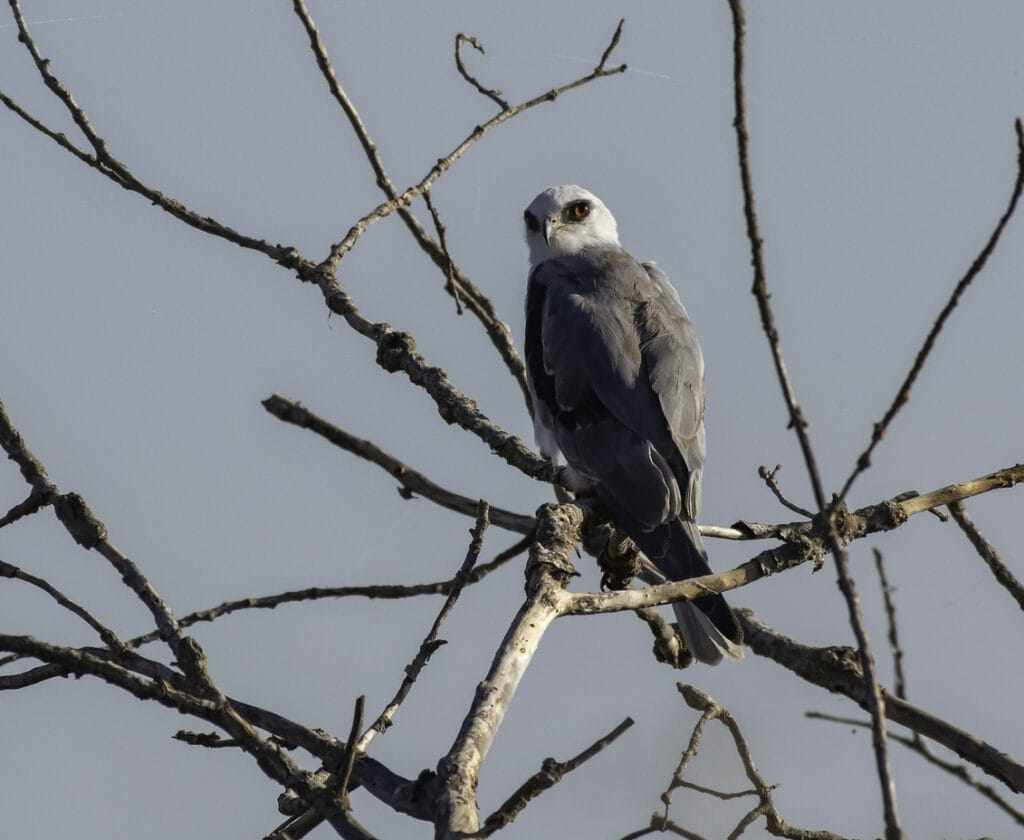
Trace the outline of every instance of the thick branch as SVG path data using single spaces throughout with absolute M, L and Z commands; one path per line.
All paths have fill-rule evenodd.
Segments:
M 548 572 L 533 578 L 533 588 L 509 629 L 484 680 L 478 685 L 473 702 L 456 739 L 448 753 L 438 764 L 438 791 L 435 819 L 436 837 L 448 839 L 479 830 L 479 815 L 475 792 L 481 767 L 521 680 L 548 626 L 560 614 L 561 586 Z
M 826 542 L 817 520 L 769 527 L 774 536 L 785 541 L 784 545 L 764 551 L 745 563 L 729 571 L 678 582 L 666 583 L 635 590 L 627 589 L 603 593 L 566 593 L 564 609 L 566 614 L 582 615 L 650 607 L 727 591 L 747 585 L 763 577 L 790 569 L 809 561 L 818 562 L 826 550 Z M 837 511 L 833 518 L 836 529 L 845 544 L 872 534 L 895 529 L 905 523 L 909 516 L 927 511 L 935 506 L 1000 488 L 1011 487 L 1024 479 L 1024 465 L 1015 465 L 977 479 L 947 486 L 922 495 L 905 493 L 852 512 Z M 578 507 L 576 503 L 562 508 Z
M 569 557 L 578 543 L 583 519 L 582 509 L 574 505 L 545 505 L 538 512 L 539 524 L 537 538 L 531 549 L 526 600 L 509 628 L 485 678 L 478 686 L 473 702 L 459 733 L 447 755 L 438 764 L 435 822 L 435 836 L 443 840 L 475 832 L 479 829 L 479 815 L 475 793 L 480 769 L 522 677 L 531 660 L 546 629 L 564 610 L 565 597 L 564 586 L 571 564 Z

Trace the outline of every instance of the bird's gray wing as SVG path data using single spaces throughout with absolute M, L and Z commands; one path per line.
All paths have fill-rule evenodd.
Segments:
M 662 270 L 652 263 L 642 264 L 653 286 L 644 302 L 640 319 L 643 354 L 648 367 L 651 386 L 658 397 L 674 442 L 686 465 L 689 476 L 684 493 L 686 518 L 696 522 L 700 509 L 700 482 L 706 452 L 704 427 L 705 393 L 703 356 L 691 321 L 675 290 Z
M 659 303 L 662 293 L 640 265 L 619 248 L 543 261 L 533 272 L 528 290 L 526 352 L 528 368 L 536 396 L 550 418 L 552 434 L 571 465 L 594 482 L 620 519 L 627 517 L 642 530 L 651 530 L 679 515 L 690 476 L 677 445 L 663 404 L 684 415 L 675 396 L 669 356 L 678 342 L 667 341 L 656 331 L 674 326 L 671 302 Z

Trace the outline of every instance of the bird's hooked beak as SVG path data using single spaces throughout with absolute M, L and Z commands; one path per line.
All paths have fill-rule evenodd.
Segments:
M 555 216 L 549 216 L 544 218 L 543 223 L 543 235 L 546 245 L 550 246 L 550 240 L 560 228 L 561 226 L 560 220 Z

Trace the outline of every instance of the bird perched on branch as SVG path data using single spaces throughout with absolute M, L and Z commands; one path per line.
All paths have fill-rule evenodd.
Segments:
M 537 196 L 524 213 L 531 265 L 526 302 L 525 358 L 535 413 L 535 434 L 542 453 L 558 465 L 565 459 L 562 475 L 576 493 L 594 493 L 620 527 L 670 581 L 711 574 L 698 526 L 701 474 L 705 458 L 703 358 L 692 324 L 666 274 L 651 262 L 640 263 L 620 246 L 615 218 L 601 200 L 582 187 L 571 185 L 548 189 Z M 716 594 L 673 605 L 685 644 L 698 660 L 715 665 L 724 658 L 742 659 L 742 632 L 723 596 Z

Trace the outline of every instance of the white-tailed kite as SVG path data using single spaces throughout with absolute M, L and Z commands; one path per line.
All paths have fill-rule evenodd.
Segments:
M 539 449 L 556 464 L 567 461 L 563 474 L 574 491 L 595 493 L 615 521 L 669 580 L 680 580 L 712 573 L 696 522 L 699 513 L 701 473 L 705 458 L 703 358 L 692 324 L 667 276 L 653 263 L 640 263 L 621 248 L 615 219 L 600 199 L 581 187 L 572 185 L 548 189 L 537 196 L 524 213 L 531 265 L 526 302 L 525 358 L 535 414 L 535 432 Z M 743 657 L 742 632 L 722 594 L 673 605 L 686 646 L 701 661 L 716 665 L 724 656 L 737 661 Z

